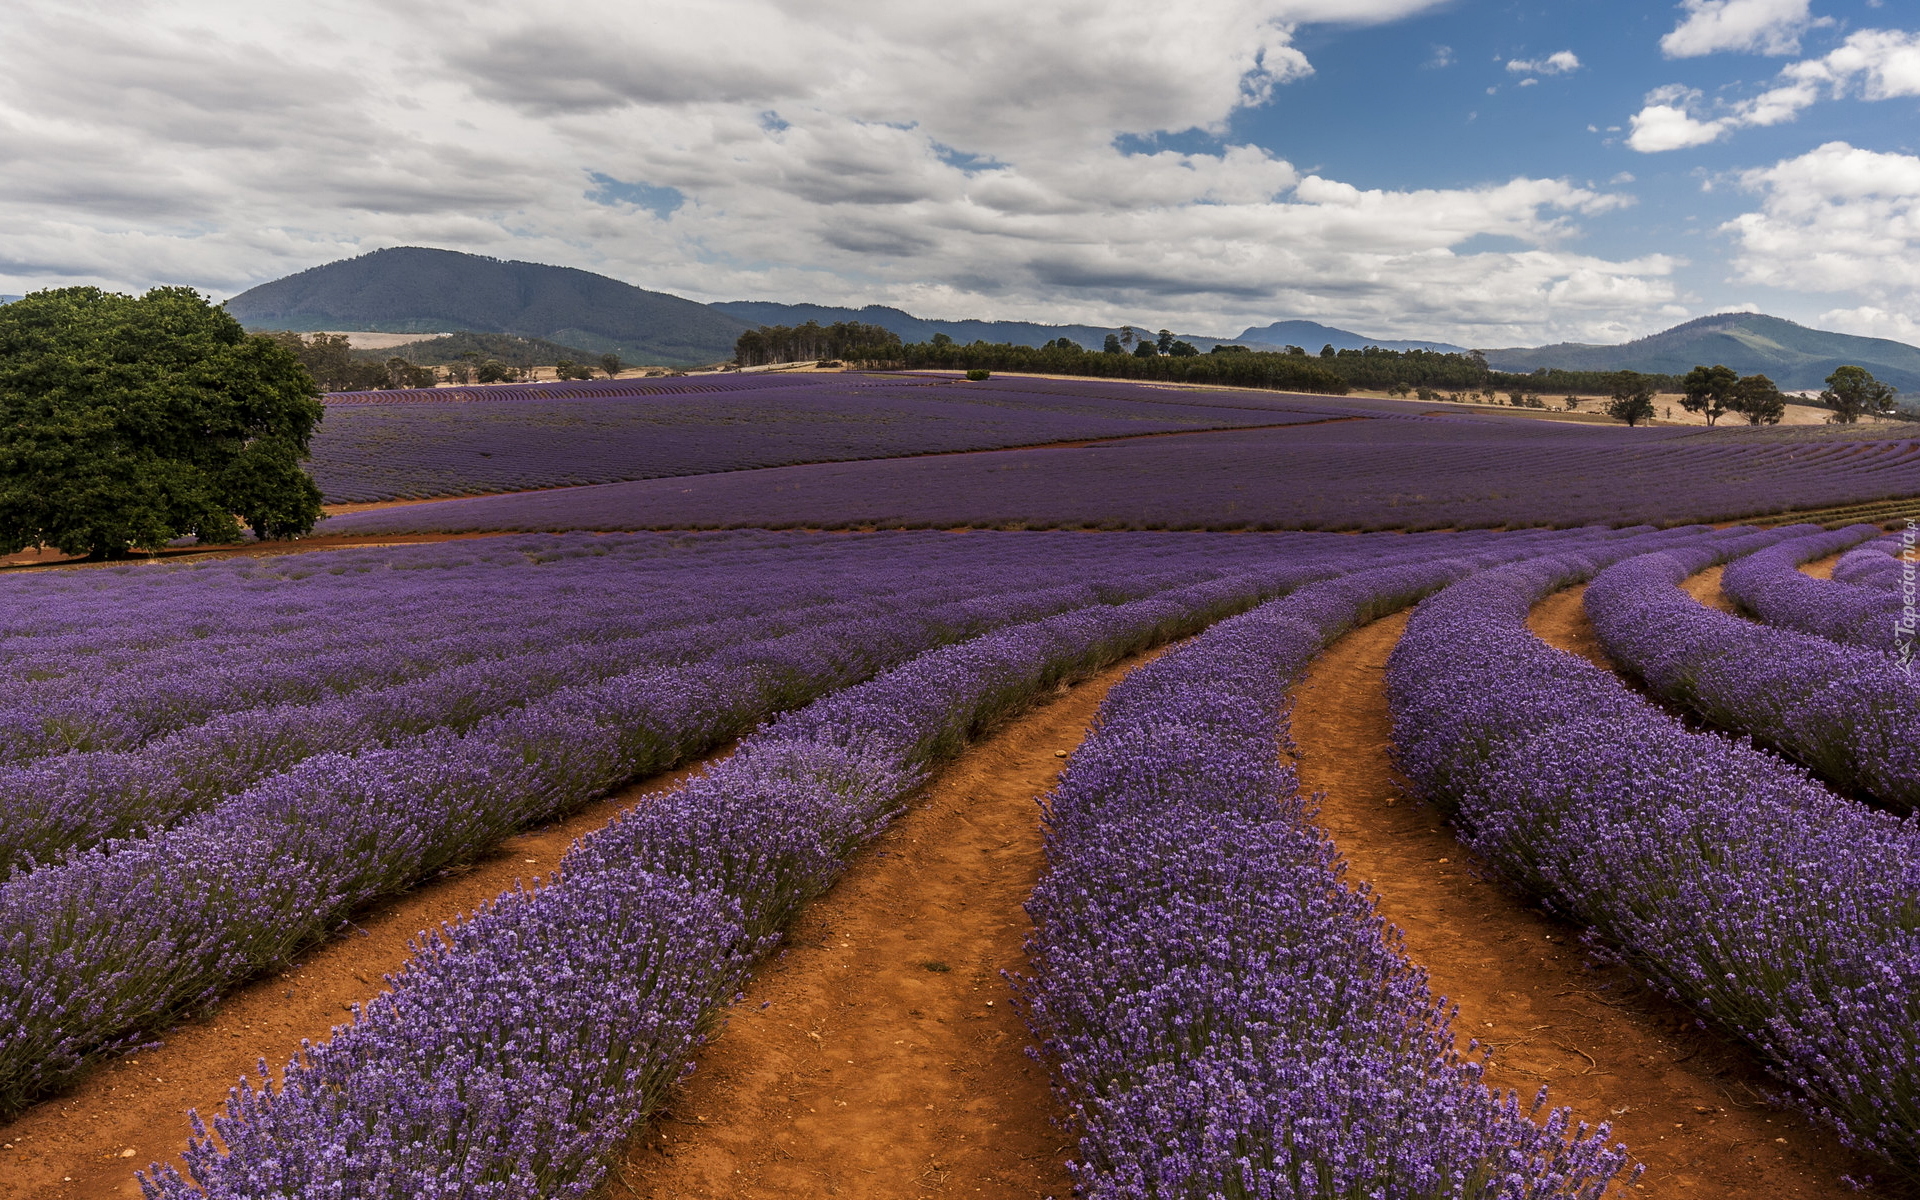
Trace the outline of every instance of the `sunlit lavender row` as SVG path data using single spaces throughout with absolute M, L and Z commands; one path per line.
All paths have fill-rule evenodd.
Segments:
M 1602 1129 L 1572 1128 L 1564 1110 L 1538 1120 L 1546 1089 L 1529 1110 L 1483 1085 L 1478 1061 L 1455 1050 L 1448 1011 L 1428 992 L 1424 972 L 1408 963 L 1365 890 L 1349 887 L 1335 847 L 1314 822 L 1293 770 L 1278 759 L 1287 728 L 1285 686 L 1323 646 L 1348 628 L 1399 608 L 1471 571 L 1458 559 L 1367 571 L 1311 586 L 1217 627 L 1117 684 L 1047 804 L 1047 870 L 1031 901 L 1033 977 L 1019 989 L 1078 1135 L 1077 1194 L 1099 1200 L 1280 1196 L 1366 1196 L 1597 1200 L 1622 1173 L 1627 1158 Z
M 1700 604 L 1680 588 L 1681 581 L 1713 562 L 1712 548 L 1638 558 L 1604 570 L 1585 591 L 1585 609 L 1610 659 L 1657 695 L 1729 732 L 1745 735 L 1801 763 L 1835 789 L 1876 799 L 1903 812 L 1920 806 L 1920 683 L 1887 654 L 1746 620 Z M 1849 586 L 1809 580 L 1830 591 Z
M 1829 580 L 1817 579 L 1797 569 L 1802 564 L 1852 547 L 1880 531 L 1874 526 L 1855 526 L 1844 529 L 1810 534 L 1729 564 L 1722 575 L 1722 591 L 1744 611 L 1767 623 L 1843 643 L 1896 654 L 1903 639 L 1911 645 L 1915 631 L 1902 625 L 1905 603 L 1898 590 L 1899 565 L 1888 553 L 1886 543 L 1868 543 L 1845 555 Z
M 1423 796 L 1453 813 L 1466 841 L 1516 884 L 1593 930 L 1656 988 L 1754 1045 L 1810 1112 L 1911 1182 L 1920 1178 L 1920 983 L 1912 955 L 1920 874 L 1920 828 L 1828 791 L 1802 770 L 1732 737 L 1690 731 L 1597 666 L 1544 645 L 1525 628 L 1527 613 L 1538 598 L 1586 578 L 1628 549 L 1496 569 L 1453 586 L 1421 605 L 1391 660 L 1387 678 L 1397 758 Z M 1754 549 L 1765 539 L 1700 535 L 1697 542 L 1723 555 Z

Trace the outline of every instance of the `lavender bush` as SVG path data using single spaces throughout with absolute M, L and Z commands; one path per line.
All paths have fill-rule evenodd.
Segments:
M 1453 812 L 1467 842 L 1514 882 L 1595 931 L 1659 990 L 1752 1044 L 1817 1117 L 1832 1123 L 1847 1142 L 1883 1158 L 1908 1180 L 1920 1180 L 1920 978 L 1913 949 L 1920 934 L 1920 827 L 1840 798 L 1799 769 L 1737 740 L 1687 730 L 1593 664 L 1541 644 L 1524 626 L 1528 609 L 1546 593 L 1586 577 L 1620 554 L 1618 550 L 1502 568 L 1454 585 L 1421 605 L 1389 663 L 1388 682 L 1398 760 L 1421 794 Z
M 1046 807 L 1048 868 L 1030 903 L 1034 976 L 1019 989 L 1080 1134 L 1080 1160 L 1072 1165 L 1080 1195 L 1106 1200 L 1130 1197 L 1600 1197 L 1625 1166 L 1624 1148 L 1606 1146 L 1607 1129 L 1572 1128 L 1564 1110 L 1537 1124 L 1514 1097 L 1489 1093 L 1477 1064 L 1454 1051 L 1448 1010 L 1405 957 L 1365 891 L 1345 884 L 1343 864 L 1275 750 L 1285 740 L 1287 683 L 1343 629 L 1404 605 L 1468 572 L 1468 563 L 1444 561 L 1362 572 L 1310 587 L 1223 624 L 1131 675 L 1113 690 Z
M 1879 534 L 1877 526 L 1857 525 L 1844 529 L 1808 535 L 1730 563 L 1722 574 L 1722 589 L 1742 610 L 1771 625 L 1799 631 L 1835 641 L 1891 653 L 1897 650 L 1901 633 L 1902 599 L 1892 588 L 1861 586 L 1835 575 L 1833 580 L 1816 579 L 1797 570 L 1798 565 L 1847 548 Z M 1890 566 L 1896 565 L 1883 553 L 1871 557 Z M 1910 644 L 1913 639 L 1911 628 L 1904 635 Z
M 1610 658 L 1661 697 L 1729 731 L 1744 734 L 1808 766 L 1831 785 L 1908 811 L 1920 805 L 1920 685 L 1888 655 L 1792 630 L 1757 624 L 1701 605 L 1677 585 L 1711 562 L 1712 552 L 1675 552 L 1626 561 L 1601 573 L 1586 590 L 1585 608 Z
M 768 726 L 713 772 L 576 845 L 553 882 L 530 898 L 510 896 L 478 919 L 420 945 L 414 963 L 325 1047 L 308 1047 L 277 1092 L 267 1082 L 237 1091 L 210 1138 L 203 1129 L 186 1156 L 194 1185 L 163 1166 L 141 1180 L 149 1197 L 253 1197 L 324 1194 L 341 1197 L 585 1196 L 600 1182 L 606 1151 L 645 1115 L 681 1067 L 719 1000 L 737 988 L 743 964 L 766 947 L 795 908 L 830 885 L 850 852 L 885 824 L 932 761 L 1063 678 L 1088 672 L 1167 637 L 1180 635 L 1324 571 L 1303 563 L 1131 602 L 1065 613 L 923 655 L 872 682 L 829 696 Z M 474 1067 L 471 1097 L 452 1097 L 448 1063 Z M 639 1023 L 597 1001 L 621 997 L 650 1016 Z M 602 930 L 610 923 L 638 953 L 612 950 Z M 533 1133 L 520 1129 L 521 1106 L 535 1114 Z

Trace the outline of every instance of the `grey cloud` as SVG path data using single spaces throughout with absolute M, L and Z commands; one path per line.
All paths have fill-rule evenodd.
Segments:
M 636 105 L 750 104 L 764 107 L 813 95 L 817 81 L 800 71 L 762 63 L 745 54 L 717 53 L 701 59 L 664 51 L 655 45 L 614 43 L 601 31 L 529 27 L 493 36 L 449 55 L 448 65 L 477 95 L 534 114 L 590 113 Z

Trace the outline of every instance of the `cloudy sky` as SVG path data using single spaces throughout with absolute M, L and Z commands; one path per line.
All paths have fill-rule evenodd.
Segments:
M 473 0 L 42 0 L 0 10 L 0 293 L 87 282 L 124 290 L 186 282 L 221 297 L 290 272 L 384 246 L 416 244 L 581 267 L 695 298 L 894 304 L 924 316 L 1083 320 L 1225 334 L 1280 318 L 1309 317 L 1377 336 L 1441 338 L 1476 346 L 1619 340 L 1724 308 L 1754 308 L 1826 327 L 1920 341 L 1920 7 L 1907 0 L 1063 0 L 576 0 L 548 6 Z

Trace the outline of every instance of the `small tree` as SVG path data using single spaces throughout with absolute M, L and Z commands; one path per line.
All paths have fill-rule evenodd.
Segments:
M 1786 398 L 1769 377 L 1763 374 L 1756 374 L 1739 379 L 1733 389 L 1728 405 L 1729 409 L 1745 418 L 1749 425 L 1778 424 L 1784 418 Z
M 1852 365 L 1838 367 L 1827 379 L 1827 389 L 1820 394 L 1819 400 L 1834 411 L 1829 421 L 1833 423 L 1855 423 L 1862 414 L 1890 412 L 1893 408 L 1896 394 L 1895 388 L 1878 381 L 1864 368 Z
M 1614 373 L 1611 383 L 1611 399 L 1606 410 L 1608 415 L 1633 427 L 1642 421 L 1651 421 L 1655 414 L 1653 399 L 1656 394 L 1653 382 L 1645 375 L 1629 370 Z
M 1690 412 L 1705 414 L 1707 425 L 1712 426 L 1718 418 L 1731 408 L 1734 390 L 1739 382 L 1738 373 L 1723 365 L 1709 367 L 1696 365 L 1682 380 L 1682 407 Z
M 1200 353 L 1194 345 L 1184 340 L 1175 340 L 1165 349 L 1165 353 L 1172 357 L 1197 357 Z
M 247 335 L 238 322 L 188 287 L 156 288 L 138 299 L 86 286 L 38 292 L 0 308 L 0 553 L 47 545 L 66 553 L 111 558 L 190 534 L 209 544 L 236 541 L 243 521 L 263 537 L 293 536 L 310 530 L 320 514 L 320 492 L 299 465 L 323 411 L 313 379 L 283 339 Z
M 1120 354 L 1125 352 L 1119 335 L 1110 333 L 1105 336 L 1103 347 L 1103 352 L 1113 354 Z
M 1175 340 L 1174 336 L 1168 329 L 1159 330 L 1155 344 L 1159 352 L 1164 355 L 1171 353 Z
M 617 376 L 623 368 L 623 362 L 617 353 L 609 352 L 601 355 L 598 361 L 601 369 L 609 379 Z
M 1135 357 L 1144 358 L 1153 358 L 1161 355 L 1156 343 L 1150 340 L 1142 339 L 1136 345 L 1133 352 Z
M 475 371 L 476 381 L 483 384 L 514 380 L 518 378 L 518 371 L 494 359 L 486 359 L 477 364 Z
M 1571 412 L 1577 410 L 1580 403 L 1580 397 L 1570 394 L 1565 397 L 1563 402 L 1565 410 Z
M 1119 341 L 1123 348 L 1133 346 L 1138 336 L 1133 327 L 1128 325 L 1123 327 L 1119 336 Z

